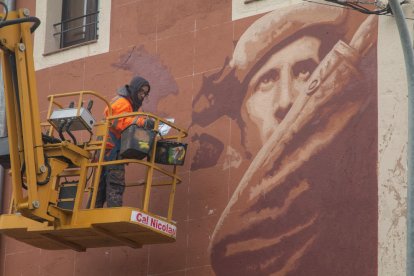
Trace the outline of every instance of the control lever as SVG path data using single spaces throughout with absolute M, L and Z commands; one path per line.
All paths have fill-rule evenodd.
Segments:
M 93 100 L 89 100 L 87 107 L 87 109 L 90 113 L 93 106 Z

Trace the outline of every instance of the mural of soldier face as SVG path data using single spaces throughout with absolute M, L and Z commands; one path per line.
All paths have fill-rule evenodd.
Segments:
M 375 275 L 375 270 L 370 270 L 376 263 L 376 222 L 372 223 L 361 214 L 358 206 L 372 206 L 370 217 L 377 215 L 376 188 L 376 148 L 366 144 L 375 140 L 377 132 L 376 101 L 376 77 L 368 78 L 376 69 L 376 19 L 327 6 L 297 5 L 276 10 L 261 17 L 246 29 L 239 39 L 231 56 L 220 71 L 205 76 L 201 87 L 193 102 L 192 125 L 203 134 L 192 135 L 200 144 L 190 170 L 213 168 L 221 172 L 224 168 L 218 160 L 232 160 L 225 150 L 228 142 L 217 129 L 230 120 L 232 129 L 230 147 L 239 154 L 241 162 L 230 167 L 231 181 L 237 183 L 232 195 L 221 214 L 211 235 L 209 247 L 211 264 L 216 275 L 342 275 L 351 261 L 354 265 L 352 275 Z M 338 236 L 348 236 L 342 245 L 338 243 Z M 360 246 L 362 228 L 365 244 Z M 355 248 L 363 254 L 356 257 Z M 349 235 L 354 235 L 355 239 L 350 242 Z
M 319 48 L 321 43 L 319 39 L 309 36 L 305 36 L 293 42 L 272 55 L 258 70 L 251 79 L 248 85 L 248 90 L 243 104 L 242 117 L 243 121 L 247 123 L 248 129 L 251 121 L 258 128 L 257 132 L 248 130 L 246 135 L 251 136 L 258 132 L 260 137 L 261 145 L 268 139 L 271 133 L 281 122 L 292 105 L 298 94 L 306 90 L 306 83 L 313 71 L 320 61 L 318 54 Z M 247 139 L 252 143 L 253 139 Z
M 214 105 L 218 99 L 225 99 L 232 103 L 219 105 L 214 111 L 226 110 L 228 116 L 236 121 L 241 130 L 240 144 L 252 157 L 245 159 L 250 165 L 233 174 L 241 174 L 237 187 L 220 217 L 212 234 L 210 247 L 212 267 L 217 275 L 341 275 L 343 268 L 354 256 L 348 248 L 360 247 L 359 242 L 351 243 L 348 238 L 341 246 L 336 239 L 345 233 L 355 233 L 355 241 L 359 240 L 362 228 L 366 236 L 363 255 L 364 261 L 359 257 L 352 262 L 362 264 L 354 269 L 353 275 L 375 275 L 375 271 L 364 268 L 366 263 L 375 264 L 376 258 L 375 250 L 376 242 L 376 224 L 361 217 L 356 203 L 350 207 L 347 198 L 364 206 L 369 201 L 374 211 L 370 216 L 375 217 L 376 197 L 360 198 L 354 186 L 368 191 L 361 194 L 376 195 L 376 170 L 371 161 L 376 159 L 376 149 L 367 146 L 365 142 L 375 139 L 376 132 L 375 97 L 375 79 L 370 83 L 359 82 L 353 74 L 359 70 L 364 74 L 375 70 L 375 48 L 366 58 L 360 48 L 355 58 L 350 58 L 354 52 L 355 41 L 363 41 L 367 45 L 374 45 L 375 36 L 361 35 L 368 30 L 375 35 L 375 18 L 359 18 L 360 22 L 354 29 L 344 32 L 320 24 L 299 30 L 291 21 L 291 15 L 276 11 L 264 16 L 248 28 L 236 46 L 228 70 L 223 70 L 224 77 L 213 79 L 224 84 L 222 90 L 207 89 L 201 91 L 211 98 L 210 105 Z M 276 38 L 276 30 L 293 26 L 282 38 Z M 339 15 L 334 21 L 358 19 Z M 369 171 L 369 175 L 363 183 L 358 175 Z M 318 84 L 316 91 L 308 89 L 316 79 Z M 201 123 L 207 124 L 208 120 L 193 116 Z M 329 261 L 333 255 L 337 261 L 333 267 Z M 199 113 L 215 118 L 212 112 Z M 315 13 L 310 10 L 303 10 L 309 16 Z M 327 11 L 326 16 L 332 15 L 334 11 Z M 233 105 L 240 108 L 237 114 Z M 359 223 L 353 223 L 357 217 Z M 296 18 L 301 23 L 303 18 Z M 358 135 L 362 138 L 353 139 Z

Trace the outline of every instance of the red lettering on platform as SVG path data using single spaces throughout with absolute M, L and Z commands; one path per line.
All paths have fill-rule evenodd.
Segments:
M 132 211 L 131 216 L 131 221 L 140 223 L 141 224 L 146 226 L 157 230 L 172 236 L 175 238 L 176 236 L 176 226 L 169 223 L 153 217 L 145 213 L 137 211 Z
M 142 213 L 138 213 L 136 216 L 136 220 L 139 222 L 142 222 Z

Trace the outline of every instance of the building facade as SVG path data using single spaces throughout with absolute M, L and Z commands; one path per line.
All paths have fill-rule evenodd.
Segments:
M 405 275 L 406 237 L 406 192 L 407 94 L 404 64 L 394 17 L 368 15 L 321 2 L 264 0 L 253 2 L 238 0 L 127 0 L 81 1 L 85 6 L 65 6 L 66 1 L 17 1 L 17 8 L 26 7 L 43 22 L 34 36 L 34 54 L 41 115 L 44 119 L 47 112 L 47 95 L 82 90 L 97 91 L 110 101 L 117 89 L 136 75 L 144 76 L 151 83 L 151 95 L 144 105 L 144 111 L 175 119 L 178 125 L 189 128 L 188 151 L 185 164 L 180 170 L 183 182 L 177 187 L 174 216 L 177 223 L 177 241 L 172 244 L 150 245 L 137 250 L 126 247 L 91 249 L 84 253 L 70 251 L 47 251 L 32 247 L 5 237 L 1 238 L 0 275 L 328 275 Z M 62 31 L 66 18 L 76 17 L 78 9 L 91 16 L 83 18 L 82 35 Z M 130 186 L 124 196 L 125 204 L 133 205 L 140 198 L 140 187 Z M 157 211 L 157 202 L 166 201 L 165 194 L 162 189 L 153 191 L 152 208 Z M 4 210 L 9 207 L 10 177 L 6 174 Z M 138 172 L 127 170 L 127 182 L 141 177 Z M 103 118 L 103 107 L 98 105 L 92 110 L 97 118 Z M 408 4 L 404 10 L 411 15 Z

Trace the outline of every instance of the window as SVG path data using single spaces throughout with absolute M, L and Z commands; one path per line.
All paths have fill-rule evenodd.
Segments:
M 292 5 L 297 3 L 301 3 L 301 0 L 232 0 L 232 20 L 235 20 L 255 15 L 260 14 L 267 12 L 286 6 Z
M 106 0 L 102 1 L 92 0 L 83 1 L 73 0 L 67 1 L 70 7 L 75 7 L 69 11 L 66 15 L 63 14 L 69 10 L 64 7 L 64 0 L 40 0 L 36 2 L 36 16 L 40 19 L 42 23 L 34 34 L 34 50 L 35 68 L 38 70 L 49 67 L 95 55 L 109 52 L 111 15 L 111 4 L 112 0 Z M 76 28 L 76 26 L 63 26 L 62 22 L 64 18 L 69 18 L 81 23 L 78 29 L 67 31 L 68 35 L 65 37 L 61 31 L 62 26 L 68 28 Z M 81 14 L 81 20 L 75 19 L 79 14 Z M 79 12 L 72 12 L 74 10 Z
M 53 24 L 54 28 L 60 30 L 53 35 L 59 37 L 60 43 L 60 48 L 63 48 L 84 43 L 90 41 L 98 40 L 98 0 L 62 0 L 62 11 L 61 22 Z

